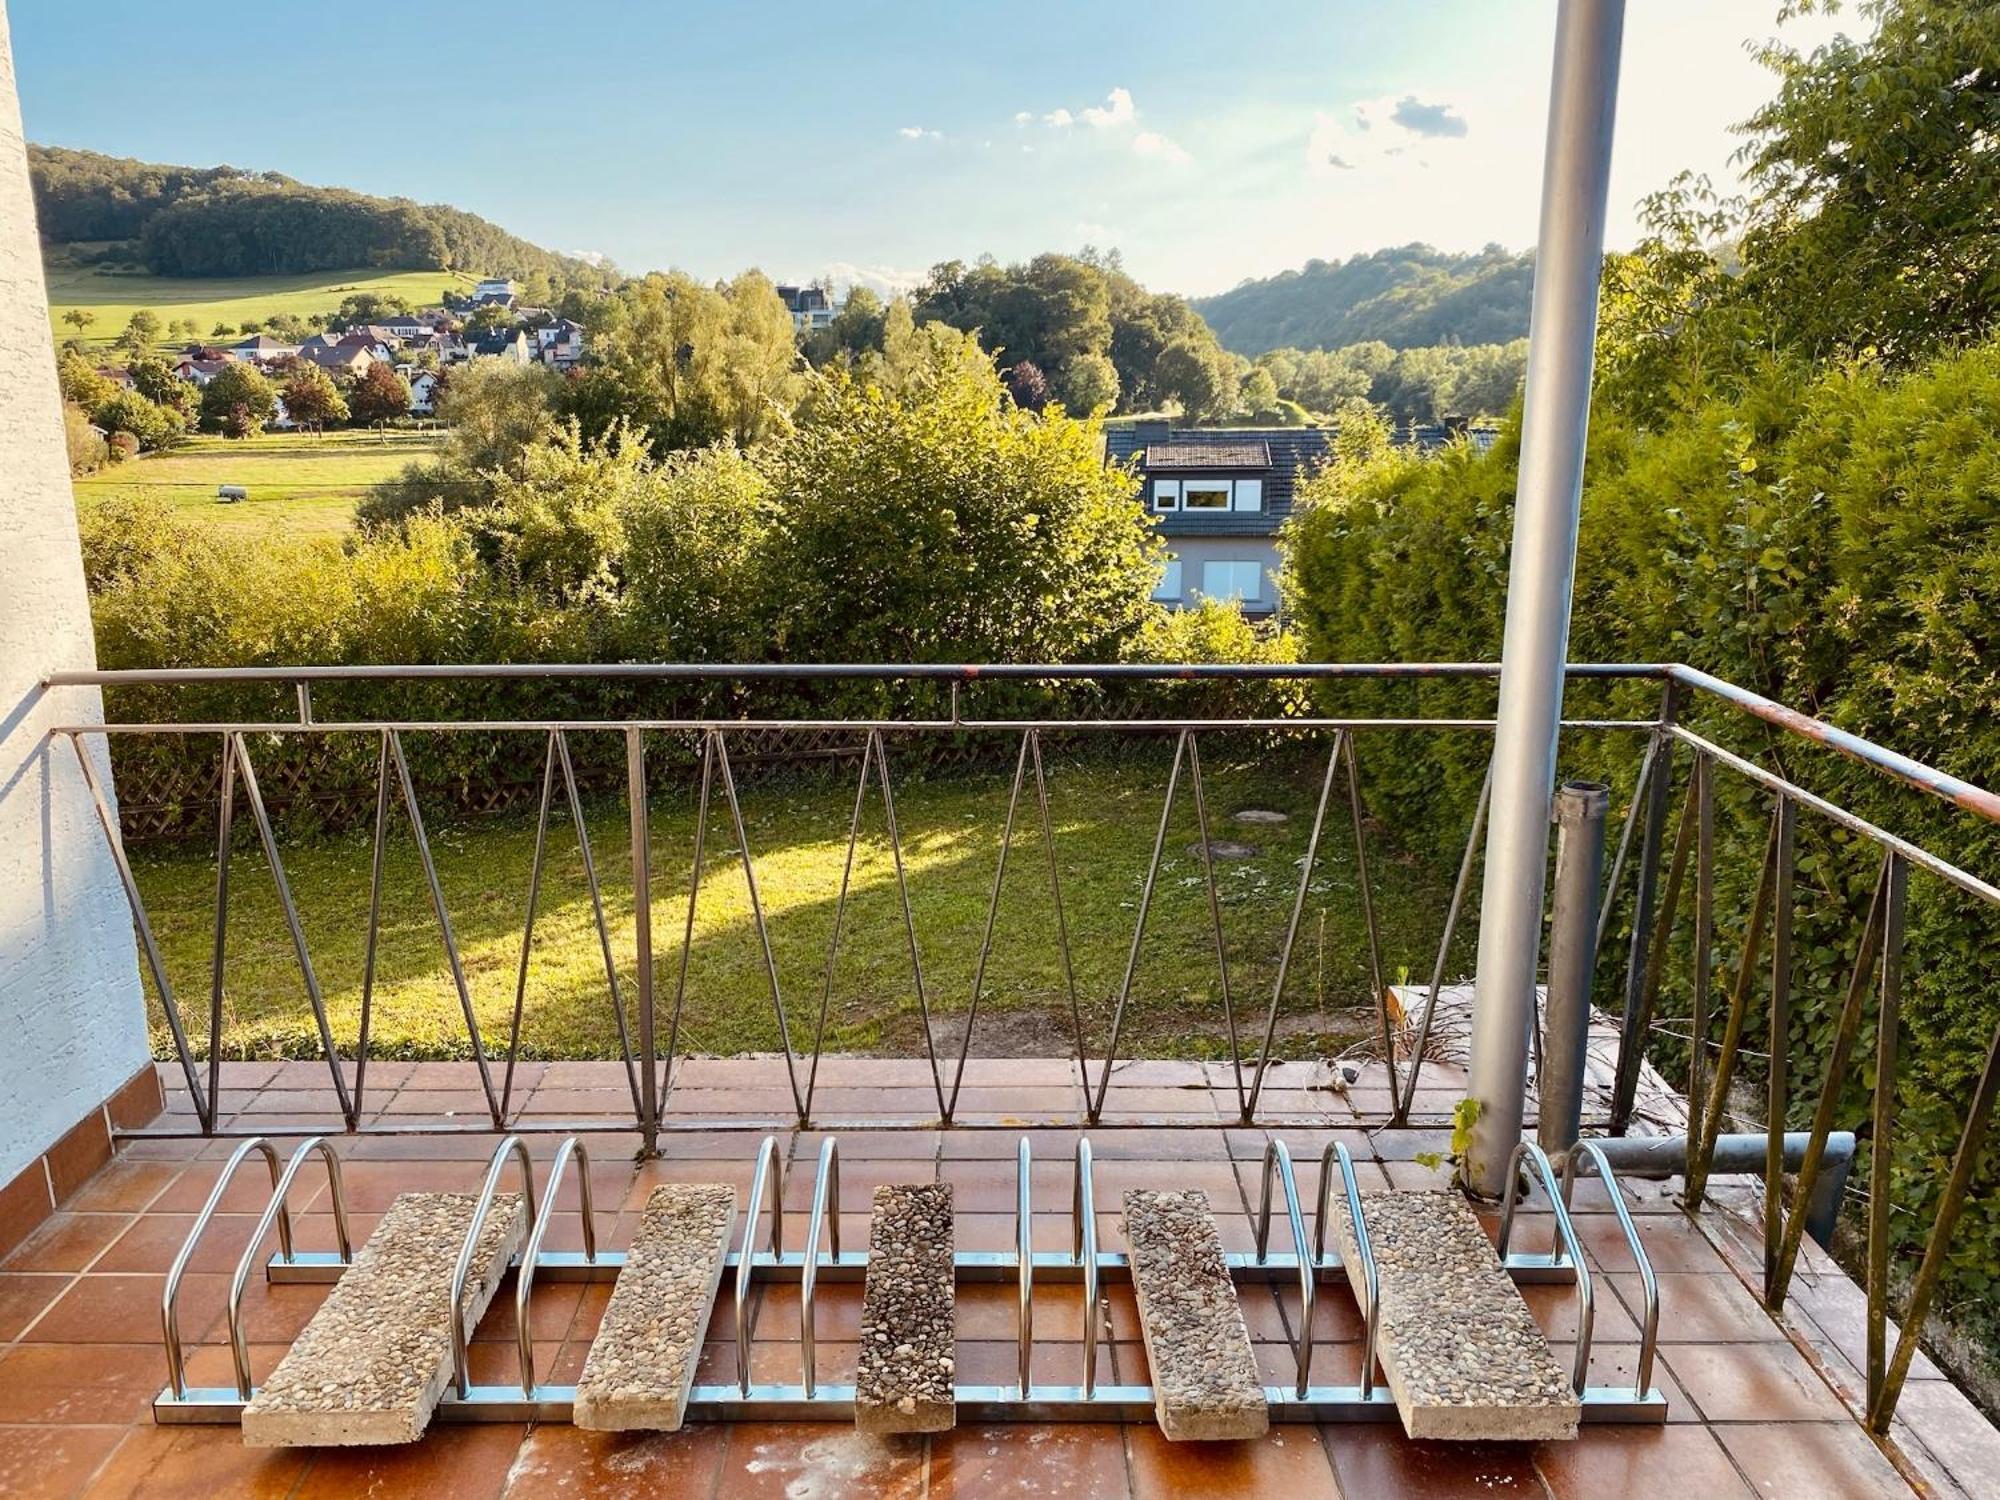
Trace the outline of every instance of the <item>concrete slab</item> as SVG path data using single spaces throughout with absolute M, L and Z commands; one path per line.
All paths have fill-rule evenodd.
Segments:
M 955 1421 L 955 1288 L 952 1187 L 947 1183 L 878 1186 L 875 1190 L 856 1374 L 856 1426 L 872 1433 L 936 1432 L 950 1429 Z
M 1253 1438 L 1268 1430 L 1268 1411 L 1247 1329 L 1206 1194 L 1200 1190 L 1170 1191 L 1132 1189 L 1124 1197 L 1125 1231 L 1131 1256 L 1133 1284 L 1155 1395 L 1156 1416 L 1163 1435 L 1173 1441 Z

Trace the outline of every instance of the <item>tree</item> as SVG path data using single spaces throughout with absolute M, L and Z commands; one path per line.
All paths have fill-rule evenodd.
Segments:
M 117 340 L 118 346 L 135 356 L 141 356 L 151 351 L 157 343 L 162 331 L 162 323 L 157 315 L 145 308 L 134 312 Z
M 275 416 L 277 392 L 271 382 L 250 364 L 232 361 L 226 364 L 203 389 L 200 403 L 201 423 L 204 430 L 219 431 L 230 437 L 251 436 Z
M 475 309 L 467 319 L 467 327 L 474 332 L 482 332 L 509 327 L 514 321 L 516 315 L 510 307 L 497 303 L 486 303 Z
M 1023 360 L 1004 371 L 1003 383 L 1016 406 L 1024 410 L 1038 412 L 1047 404 L 1051 397 L 1049 384 L 1041 369 L 1030 361 Z
M 1119 373 L 1111 357 L 1100 353 L 1086 353 L 1073 358 L 1063 373 L 1062 394 L 1066 409 L 1079 415 L 1090 415 L 1108 411 L 1116 407 L 1120 390 Z
M 88 414 L 73 403 L 65 401 L 63 407 L 64 429 L 70 472 L 75 475 L 87 474 L 100 467 L 107 461 L 108 448 L 104 438 L 93 425 Z
M 399 522 L 434 504 L 449 512 L 490 504 L 499 478 L 521 475 L 526 451 L 550 438 L 557 429 L 554 401 L 563 381 L 542 365 L 518 365 L 496 360 L 480 360 L 457 366 L 438 395 L 436 411 L 449 427 L 436 460 L 411 464 L 393 478 L 375 486 L 357 508 L 357 518 L 365 522 Z
M 1276 381 L 1268 368 L 1254 367 L 1241 383 L 1238 396 L 1239 410 L 1254 417 L 1261 413 L 1269 413 L 1275 411 L 1279 398 Z
M 148 400 L 173 410 L 180 415 L 184 429 L 194 425 L 199 415 L 199 396 L 195 387 L 180 378 L 173 367 L 163 358 L 153 356 L 133 362 L 129 369 L 137 392 Z
M 1184 336 L 1167 346 L 1162 352 L 1156 367 L 1156 379 L 1161 396 L 1178 403 L 1188 420 L 1199 420 L 1226 412 L 1233 404 L 1233 384 L 1216 351 Z
M 87 413 L 93 411 L 111 397 L 117 389 L 114 383 L 101 374 L 90 360 L 74 350 L 65 350 L 58 358 L 59 385 L 64 400 L 75 405 Z
M 62 321 L 76 328 L 79 335 L 96 321 L 96 315 L 88 309 L 72 307 L 63 314 Z
M 280 392 L 286 410 L 292 421 L 301 426 L 319 429 L 346 421 L 349 416 L 349 406 L 339 389 L 325 371 L 310 363 L 300 363 L 285 379 Z
M 145 449 L 156 450 L 170 446 L 180 439 L 186 430 L 185 420 L 177 410 L 154 403 L 135 391 L 116 391 L 91 414 L 95 424 L 109 434 L 128 433 Z
M 368 366 L 364 374 L 353 386 L 347 401 L 353 420 L 362 423 L 390 422 L 408 414 L 411 394 L 408 382 L 388 362 L 376 361 Z

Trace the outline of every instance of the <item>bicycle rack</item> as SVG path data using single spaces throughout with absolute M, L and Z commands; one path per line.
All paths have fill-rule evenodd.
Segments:
M 170 1377 L 153 1410 L 160 1423 L 234 1423 L 252 1395 L 240 1309 L 242 1287 L 267 1231 L 277 1226 L 281 1248 L 265 1265 L 273 1283 L 331 1283 L 352 1261 L 338 1157 L 321 1137 L 303 1142 L 281 1170 L 270 1142 L 253 1137 L 231 1155 L 169 1274 L 162 1307 Z M 1651 1383 L 1658 1335 L 1658 1286 L 1610 1165 L 1594 1142 L 1583 1141 L 1564 1154 L 1561 1174 L 1531 1141 L 1516 1148 L 1496 1246 L 1503 1268 L 1515 1283 L 1574 1285 L 1578 1325 L 1573 1376 L 1586 1422 L 1662 1422 L 1667 1402 Z M 1226 1251 L 1224 1262 L 1237 1285 L 1296 1283 L 1300 1296 L 1292 1381 L 1264 1387 L 1271 1421 L 1389 1421 L 1398 1408 L 1375 1368 L 1382 1294 L 1354 1163 L 1339 1141 L 1325 1147 L 1310 1235 L 1288 1146 L 1274 1137 L 1264 1151 L 1253 1251 Z M 957 1251 L 954 1271 L 960 1284 L 1013 1284 L 1017 1289 L 1018 1372 L 1011 1384 L 957 1386 L 958 1421 L 1151 1421 L 1155 1395 L 1150 1385 L 1101 1383 L 1098 1377 L 1101 1289 L 1132 1280 L 1128 1255 L 1098 1248 L 1092 1141 L 1080 1135 L 1075 1148 L 1067 1248 L 1033 1250 L 1032 1154 L 1025 1136 L 1016 1151 L 1015 1244 L 1009 1251 Z M 805 1243 L 784 1247 L 783 1161 L 779 1137 L 767 1135 L 757 1149 L 741 1242 L 723 1261 L 734 1277 L 737 1378 L 693 1386 L 685 1412 L 689 1420 L 852 1420 L 855 1386 L 815 1378 L 816 1290 L 865 1279 L 868 1252 L 841 1249 L 839 1150 L 835 1137 L 821 1141 Z M 453 1275 L 454 1305 L 460 1305 L 474 1247 L 511 1158 L 519 1164 L 531 1230 L 513 1268 L 520 1381 L 517 1385 L 473 1385 L 467 1374 L 468 1329 L 454 1317 L 452 1381 L 434 1416 L 440 1422 L 568 1421 L 576 1387 L 536 1381 L 528 1306 L 536 1282 L 611 1282 L 627 1262 L 625 1252 L 597 1247 L 587 1151 L 575 1135 L 560 1140 L 537 1205 L 532 1162 L 522 1138 L 509 1134 L 495 1147 Z M 253 1150 L 266 1156 L 274 1189 L 232 1283 L 229 1328 L 237 1365 L 236 1388 L 188 1389 L 175 1311 L 179 1280 L 233 1175 Z M 1582 1167 L 1603 1178 L 1647 1299 L 1635 1383 L 1628 1388 L 1588 1385 L 1595 1288 L 1567 1209 Z M 1350 1282 L 1350 1270 L 1327 1235 L 1336 1175 L 1354 1232 L 1361 1279 L 1357 1299 L 1363 1318 L 1363 1363 L 1356 1384 L 1312 1383 L 1313 1306 L 1322 1288 Z M 1081 1285 L 1086 1308 L 1078 1384 L 1034 1382 L 1034 1296 L 1037 1285 Z M 759 1286 L 796 1283 L 800 1289 L 802 1375 L 797 1385 L 756 1382 L 749 1377 Z M 327 1164 L 340 1251 L 310 1255 L 293 1247 L 287 1195 L 299 1168 L 315 1153 Z M 1548 1195 L 1556 1232 L 1547 1254 L 1510 1250 L 1523 1163 Z M 578 1161 L 582 1251 L 543 1249 L 571 1160 Z M 1291 1233 L 1289 1250 L 1270 1243 L 1275 1184 Z M 762 1249 L 757 1228 L 768 1200 L 771 1224 Z

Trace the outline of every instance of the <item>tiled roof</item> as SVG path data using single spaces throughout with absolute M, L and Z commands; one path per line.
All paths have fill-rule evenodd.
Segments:
M 1263 469 L 1271 466 L 1271 451 L 1268 443 L 1253 441 L 1191 441 L 1183 440 L 1150 444 L 1145 448 L 1143 461 L 1149 470 L 1228 469 Z

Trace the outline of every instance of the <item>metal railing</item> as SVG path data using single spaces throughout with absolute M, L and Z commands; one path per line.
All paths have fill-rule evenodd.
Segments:
M 130 907 L 201 1135 L 240 1134 L 224 1105 L 220 1060 L 232 828 L 239 786 L 268 865 L 346 1131 L 637 1130 L 649 1152 L 672 1130 L 984 1128 L 958 1116 L 1006 864 L 1030 781 L 1055 920 L 1052 925 L 1082 1087 L 1082 1108 L 1048 1125 L 1190 1127 L 1189 1118 L 1128 1119 L 1107 1112 L 1110 1087 L 1178 797 L 1191 798 L 1238 1122 L 1277 1130 L 1325 1123 L 1274 1115 L 1264 1098 L 1286 986 L 1329 815 L 1341 802 L 1352 841 L 1380 1061 L 1389 1073 L 1389 1109 L 1364 1124 L 1409 1123 L 1491 802 L 1490 778 L 1478 799 L 1413 1037 L 1399 1037 L 1391 1020 L 1359 759 L 1361 739 L 1379 732 L 1490 733 L 1491 717 L 1344 716 L 1312 713 L 1111 717 L 1056 713 L 980 717 L 965 701 L 982 684 L 1414 682 L 1497 678 L 1490 663 L 1309 665 L 539 665 L 254 668 L 56 673 L 48 685 L 164 688 L 227 683 L 291 686 L 298 708 L 293 719 L 71 723 L 50 732 L 75 748 Z M 1568 668 L 1572 681 L 1659 685 L 1659 709 L 1644 718 L 1568 718 L 1565 731 L 1629 735 L 1640 742 L 1636 779 L 1600 904 L 1599 946 L 1627 913 L 1617 1076 L 1600 1129 L 1627 1130 L 1687 887 L 1694 885 L 1688 1203 L 1700 1207 L 1749 1025 L 1755 970 L 1770 949 L 1764 1207 L 1766 1302 L 1781 1309 L 1872 987 L 1877 992 L 1867 1244 L 1869 1424 L 1886 1430 L 1980 1163 L 2000 1087 L 2000 1028 L 1987 1047 L 1892 1351 L 1886 1343 L 1890 1242 L 1888 1174 L 1894 1140 L 1905 905 L 1912 870 L 2000 910 L 1996 884 L 1688 727 L 1690 705 L 1775 731 L 1780 742 L 1813 743 L 1992 824 L 2000 824 L 2000 796 L 1685 665 L 1585 663 Z M 480 1028 L 420 808 L 404 737 L 470 733 L 538 737 L 542 748 L 541 798 L 511 1019 L 499 1082 Z M 851 733 L 861 759 L 847 851 L 808 1056 L 795 1046 L 729 748 L 742 736 L 776 728 Z M 955 1056 L 940 1048 L 896 817 L 890 744 L 924 736 L 1011 736 L 1014 767 L 965 1024 Z M 376 750 L 376 812 L 358 1032 L 350 1057 L 341 1056 L 255 767 L 253 740 L 296 735 L 372 736 Z M 1171 738 L 1164 797 L 1103 1049 L 1089 1048 L 1054 848 L 1045 745 L 1107 734 Z M 196 1054 L 87 738 L 213 736 L 219 748 L 216 906 L 206 1059 Z M 1203 738 L 1237 730 L 1323 745 L 1327 757 L 1269 1001 L 1255 1025 L 1243 1028 L 1230 984 L 1202 758 Z M 816 684 L 907 683 L 948 690 L 948 710 L 928 717 L 721 717 L 318 720 L 314 684 L 485 679 Z M 530 952 L 557 779 L 575 825 L 632 1114 L 585 1121 L 525 1119 L 514 1105 Z M 935 1116 L 830 1121 L 814 1108 L 864 803 L 873 788 L 881 801 Z M 372 1120 L 365 1111 L 388 819 L 392 800 L 404 805 L 488 1117 L 478 1124 Z M 783 1055 L 791 1117 L 713 1119 L 671 1112 L 711 799 L 726 807 Z M 633 889 L 653 889 L 647 740 L 692 737 L 699 747 L 698 817 L 680 950 L 662 1018 L 650 899 L 635 901 L 632 993 L 622 982 L 570 742 L 586 734 L 622 739 Z M 1784 1191 L 1783 1134 L 1794 1085 L 1789 1067 L 1796 847 L 1803 817 L 1879 848 L 1880 870 L 1789 1205 Z M 1769 801 L 1769 832 L 1718 1041 L 1711 1036 L 1717 889 L 1716 787 L 1722 777 Z M 1671 819 L 1676 759 L 1689 761 L 1681 815 Z

